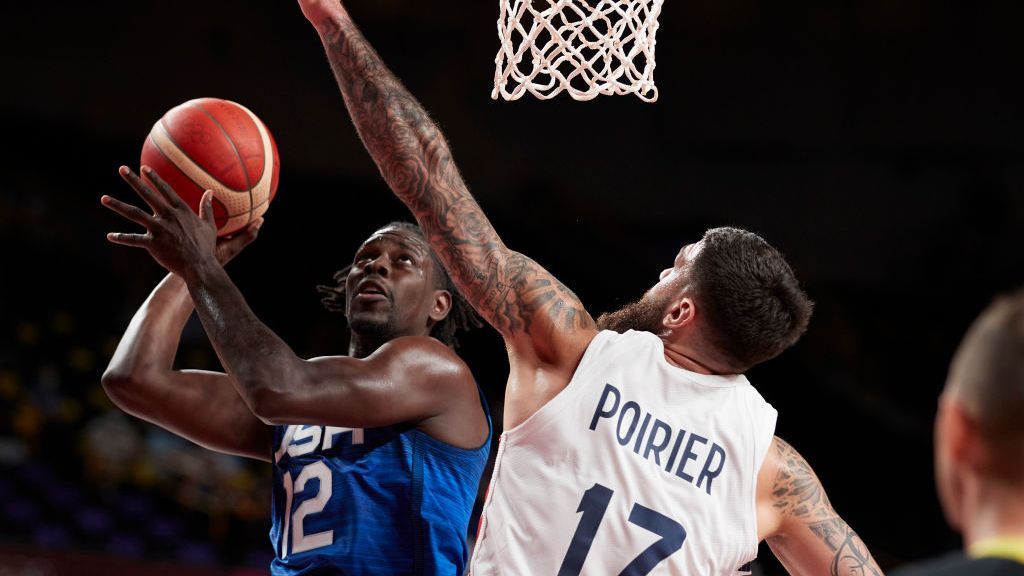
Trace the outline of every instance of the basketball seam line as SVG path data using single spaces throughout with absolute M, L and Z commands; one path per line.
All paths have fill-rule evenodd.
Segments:
M 222 183 L 221 180 L 208 171 L 204 166 L 191 156 L 187 152 L 172 136 L 170 132 L 164 125 L 164 119 L 161 118 L 158 125 L 166 138 L 182 155 L 195 165 L 195 167 L 208 176 L 212 180 L 219 183 L 225 188 L 230 191 L 240 193 L 248 190 L 236 190 Z M 206 188 L 192 178 L 179 167 L 179 171 L 184 175 L 199 188 L 205 190 Z M 150 138 L 163 156 L 173 163 L 170 157 L 159 146 L 155 139 Z M 251 189 L 247 191 L 251 193 Z
M 176 169 L 179 174 L 198 188 L 204 190 L 207 188 L 198 182 L 168 156 L 167 152 L 163 149 L 158 141 L 150 135 L 146 137 L 152 144 L 155 150 Z M 161 120 L 158 124 L 159 128 L 169 142 L 179 153 L 190 161 L 196 168 L 215 182 L 220 182 L 217 178 L 207 171 L 183 150 L 178 143 L 173 140 L 169 133 L 163 125 Z M 219 199 L 218 201 L 225 209 L 224 223 L 225 223 L 248 212 L 250 221 L 255 210 L 268 203 L 270 200 L 265 200 L 245 211 L 233 214 L 228 212 L 226 207 Z M 223 186 L 228 190 L 234 193 L 246 192 L 235 190 L 220 183 Z M 252 203 L 252 193 L 250 189 L 250 206 Z
M 268 203 L 269 201 L 265 200 L 257 204 L 252 206 L 250 210 L 247 211 L 250 213 L 250 220 L 251 218 L 251 214 L 256 210 Z M 245 211 L 239 213 L 233 214 L 227 214 L 228 219 L 237 217 L 245 214 Z M 252 205 L 252 202 L 249 203 Z
M 160 145 L 158 141 L 150 135 L 146 137 L 151 142 L 158 153 L 166 160 L 187 180 L 200 189 L 206 188 L 196 181 L 184 170 L 171 159 Z M 171 138 L 169 133 L 162 124 L 163 120 L 162 118 L 158 125 L 167 138 L 179 151 L 203 172 L 208 175 L 211 179 L 216 180 L 214 176 L 205 170 L 182 150 L 180 146 Z M 227 215 L 225 222 L 233 216 Z
M 253 185 L 249 176 L 246 165 L 233 139 L 218 120 L 201 105 L 193 101 L 191 105 L 198 109 L 204 114 L 215 124 L 232 147 L 243 173 L 247 187 L 247 192 L 249 196 L 249 215 L 248 222 L 252 222 L 253 206 Z M 261 147 L 265 145 L 262 138 L 262 134 L 260 134 Z M 262 168 L 266 171 L 266 165 Z M 257 133 L 259 131 L 257 126 Z

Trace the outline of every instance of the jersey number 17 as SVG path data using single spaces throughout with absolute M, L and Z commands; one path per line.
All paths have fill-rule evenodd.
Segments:
M 687 536 L 686 530 L 676 521 L 638 503 L 634 503 L 628 521 L 662 537 L 644 550 L 621 571 L 619 576 L 640 576 L 648 574 L 656 565 L 681 548 Z M 557 576 L 578 576 L 581 572 L 582 568 L 612 497 L 615 491 L 596 482 L 592 487 L 585 491 L 576 512 L 583 512 Z

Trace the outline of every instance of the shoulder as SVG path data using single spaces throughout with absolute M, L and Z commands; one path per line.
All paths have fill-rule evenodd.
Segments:
M 798 476 L 796 477 L 808 476 L 813 477 L 814 473 L 806 459 L 792 446 L 787 442 L 778 436 L 773 436 L 771 444 L 766 460 L 766 465 L 770 465 L 774 466 L 780 475 Z
M 438 384 L 446 387 L 453 384 L 468 383 L 475 387 L 475 381 L 467 364 L 449 347 L 438 340 L 427 336 L 409 336 L 396 338 L 384 344 L 366 358 L 356 358 L 349 356 L 325 356 L 313 358 L 307 361 L 322 373 L 333 374 L 339 370 L 343 372 L 354 369 L 372 382 L 397 382 L 413 380 L 418 384 Z
M 475 383 L 472 373 L 464 361 L 453 349 L 436 339 L 428 336 L 405 336 L 389 341 L 368 357 L 365 361 L 378 364 L 386 364 L 392 369 L 415 375 L 420 379 L 437 380 L 444 383 L 452 382 L 461 383 Z
M 453 349 L 435 338 L 428 336 L 403 336 L 391 340 L 383 345 L 367 359 L 380 355 L 395 357 L 400 356 L 407 359 L 413 360 L 425 358 L 443 362 L 454 362 L 464 365 L 462 360 Z
M 766 460 L 773 466 L 774 476 L 771 483 L 772 487 L 773 506 L 784 515 L 802 518 L 827 517 L 835 513 L 817 476 L 808 461 L 787 442 L 779 437 L 774 436 Z
M 640 350 L 656 350 L 663 351 L 664 347 L 662 340 L 656 335 L 651 332 L 631 330 L 621 332 L 605 329 L 606 330 L 595 331 L 585 339 L 584 352 L 592 356 L 599 355 L 604 358 L 608 351 L 632 357 Z
M 758 518 L 762 537 L 771 536 L 794 522 L 805 524 L 817 523 L 832 518 L 835 514 L 823 487 L 807 460 L 788 443 L 778 436 L 774 436 L 758 475 L 757 484 Z

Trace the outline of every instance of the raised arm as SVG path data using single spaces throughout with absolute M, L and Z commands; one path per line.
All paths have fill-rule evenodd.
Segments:
M 173 369 L 173 363 L 182 331 L 193 309 L 184 281 L 179 277 L 169 274 L 157 287 L 133 317 L 102 378 L 103 387 L 116 406 L 133 415 L 157 425 L 212 450 L 269 461 L 271 450 L 271 430 L 248 409 L 226 375 L 222 373 Z
M 297 356 L 290 347 L 257 318 L 222 268 L 210 261 L 196 266 L 186 276 L 198 313 L 223 365 L 236 384 L 239 393 L 256 416 L 268 424 L 312 423 L 353 428 L 374 427 L 413 422 L 435 437 L 465 447 L 477 446 L 486 436 L 486 425 L 482 419 L 475 421 L 457 416 L 476 413 L 482 416 L 475 384 L 468 368 L 448 347 L 428 337 L 408 337 L 391 340 L 365 359 L 337 356 L 306 360 Z
M 108 236 L 112 242 L 146 249 L 160 264 L 184 280 L 206 332 L 236 391 L 253 415 L 266 424 L 308 423 L 346 427 L 382 426 L 406 422 L 422 422 L 428 427 L 444 414 L 454 417 L 465 408 L 482 414 L 474 438 L 482 441 L 479 430 L 486 431 L 476 387 L 468 368 L 453 352 L 442 344 L 426 337 L 393 340 L 365 359 L 338 357 L 304 360 L 255 315 L 216 257 L 216 231 L 209 191 L 201 202 L 202 218 L 198 217 L 157 173 L 143 169 L 156 188 L 151 188 L 124 166 L 121 174 L 153 210 L 153 216 L 107 196 L 102 201 L 126 218 L 146 227 L 147 234 L 114 233 Z M 460 433 L 448 427 L 437 425 L 438 437 L 447 441 Z
M 792 576 L 810 576 L 829 575 L 882 576 L 882 572 L 864 543 L 832 507 L 821 483 L 805 459 L 785 441 L 776 437 L 758 477 L 758 519 L 760 536 L 765 539 L 779 560 Z
M 336 0 L 300 0 L 303 12 L 318 31 L 347 107 L 358 132 L 391 189 L 410 208 L 461 291 L 485 319 L 502 334 L 508 345 L 513 372 L 510 381 L 510 393 L 523 392 L 544 402 L 564 386 L 596 331 L 592 318 L 575 295 L 536 262 L 504 245 L 464 183 L 445 138 L 420 104 L 393 75 L 354 24 L 344 7 Z M 532 378 L 538 369 L 548 371 L 553 378 Z

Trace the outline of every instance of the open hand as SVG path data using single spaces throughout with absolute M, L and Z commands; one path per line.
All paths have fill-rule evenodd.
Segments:
M 107 239 L 114 243 L 146 249 L 156 261 L 171 272 L 183 277 L 194 267 L 214 261 L 224 264 L 236 255 L 255 238 L 262 219 L 252 223 L 249 227 L 229 238 L 217 241 L 212 205 L 212 191 L 206 191 L 200 204 L 200 216 L 196 215 L 191 209 L 157 173 L 144 166 L 141 170 L 155 186 L 155 190 L 147 185 L 140 177 L 125 166 L 120 166 L 119 173 L 152 210 L 152 215 L 141 209 L 106 195 L 101 198 L 102 204 L 129 220 L 146 228 L 147 233 L 109 233 Z

